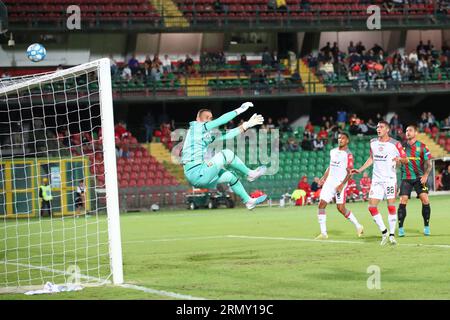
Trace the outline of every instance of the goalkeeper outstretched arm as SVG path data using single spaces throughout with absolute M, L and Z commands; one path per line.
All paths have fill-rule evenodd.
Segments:
M 238 115 L 249 109 L 247 108 L 253 107 L 253 103 L 249 102 L 245 102 L 238 108 L 232 111 L 226 113 L 214 120 L 205 123 L 204 125 L 206 130 L 208 131 L 226 124 L 227 123 L 233 119 Z

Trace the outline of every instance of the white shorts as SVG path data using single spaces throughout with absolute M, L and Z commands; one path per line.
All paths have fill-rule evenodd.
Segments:
M 334 197 L 336 200 L 336 204 L 344 204 L 346 201 L 346 191 L 347 185 L 345 185 L 341 193 L 337 194 L 336 190 L 337 186 L 339 186 L 340 183 L 326 181 L 324 184 L 320 193 L 320 200 L 322 200 L 328 203 L 331 203 Z
M 396 185 L 396 180 L 392 180 L 394 181 L 382 182 L 372 182 L 370 189 L 369 196 L 369 198 L 378 199 L 378 200 L 391 199 L 395 199 L 396 197 L 397 186 Z

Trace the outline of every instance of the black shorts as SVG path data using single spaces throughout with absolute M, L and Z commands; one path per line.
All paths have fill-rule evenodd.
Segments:
M 81 197 L 77 197 L 75 200 L 75 208 L 83 207 L 83 201 Z
M 428 195 L 428 188 L 426 185 L 422 185 L 420 181 L 420 179 L 405 179 L 401 181 L 400 192 L 399 196 L 408 196 L 409 199 L 411 197 L 411 193 L 413 189 L 413 187 L 418 196 L 422 193 L 427 193 Z

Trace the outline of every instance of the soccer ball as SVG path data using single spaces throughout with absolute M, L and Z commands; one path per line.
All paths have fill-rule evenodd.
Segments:
M 159 205 L 158 204 L 154 204 L 151 206 L 151 210 L 154 211 L 154 212 L 159 210 Z
M 45 47 L 40 44 L 36 43 L 31 45 L 27 48 L 27 57 L 33 62 L 39 62 L 43 60 L 46 56 L 46 51 Z

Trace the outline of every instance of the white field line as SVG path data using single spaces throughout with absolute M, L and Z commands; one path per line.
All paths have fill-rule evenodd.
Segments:
M 158 242 L 171 242 L 189 240 L 197 240 L 220 239 L 241 239 L 264 240 L 271 240 L 294 241 L 298 241 L 320 243 L 333 243 L 354 244 L 365 245 L 376 244 L 376 242 L 353 241 L 349 240 L 318 240 L 310 238 L 303 238 L 281 237 L 252 236 L 242 235 L 219 235 L 217 236 L 191 237 L 174 238 L 152 239 L 144 240 L 128 241 L 124 241 L 123 244 L 143 243 Z M 429 247 L 444 248 L 446 249 L 450 248 L 450 244 L 415 244 L 410 243 L 406 244 L 397 244 L 401 246 L 420 247 Z
M 272 240 L 295 241 L 303 241 L 307 242 L 326 243 L 335 243 L 356 244 L 377 244 L 373 243 L 344 240 L 319 240 L 304 238 L 297 238 L 275 237 L 254 236 L 238 235 L 228 235 L 225 237 L 232 238 L 244 239 L 263 240 Z M 446 249 L 450 248 L 450 245 L 446 244 L 396 244 L 402 246 L 425 247 L 429 247 L 446 248 Z
M 139 286 L 131 284 L 122 284 L 118 286 L 129 289 L 140 291 L 147 293 L 168 297 L 177 299 L 192 300 L 205 300 L 205 298 L 195 297 L 189 295 L 185 295 L 176 293 Z M 26 268 L 45 271 L 63 275 L 73 276 L 73 273 L 55 269 L 43 266 L 35 266 L 35 265 L 19 263 L 2 260 L 0 260 L 0 264 L 8 264 Z M 84 280 L 93 281 L 97 282 L 102 285 L 107 284 L 111 284 L 111 281 L 106 279 L 102 279 L 95 277 L 79 274 L 79 278 Z

